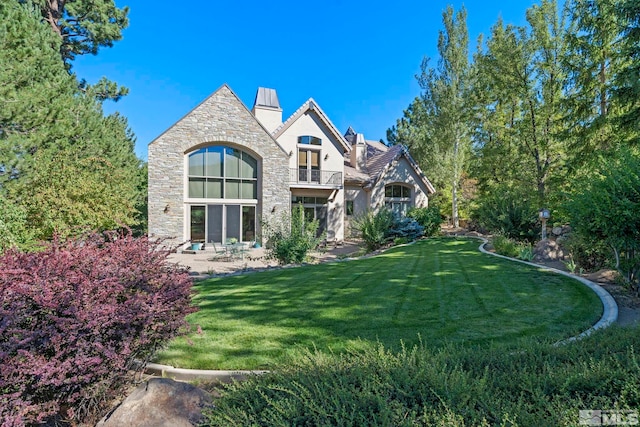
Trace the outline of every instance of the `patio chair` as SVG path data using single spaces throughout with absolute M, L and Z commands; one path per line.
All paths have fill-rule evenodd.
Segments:
M 211 261 L 229 261 L 230 259 L 230 255 L 228 252 L 226 247 L 218 248 L 215 243 L 212 240 L 211 244 L 213 248 L 214 255 L 207 260 Z

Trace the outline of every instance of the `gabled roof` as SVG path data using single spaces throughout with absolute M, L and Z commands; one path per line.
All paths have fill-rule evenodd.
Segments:
M 208 103 L 210 99 L 211 99 L 220 93 L 226 92 L 231 95 L 236 103 L 247 113 L 247 117 L 261 127 L 269 137 L 271 137 L 276 145 L 283 153 L 287 153 L 277 140 L 270 133 L 259 120 L 256 119 L 254 115 L 240 99 L 233 90 L 229 87 L 227 83 L 223 83 L 220 87 L 213 92 L 173 124 L 150 142 L 148 145 L 152 144 L 170 131 L 180 123 L 191 115 L 192 113 Z
M 380 151 L 376 150 L 377 154 L 372 157 L 367 157 L 367 166 L 370 177 L 370 182 L 365 186 L 371 188 L 393 165 L 395 161 L 402 157 L 406 159 L 414 171 L 422 181 L 427 189 L 431 193 L 435 193 L 435 189 L 429 180 L 409 153 L 406 147 L 402 145 L 395 145 L 390 147 L 385 151 Z M 369 141 L 367 141 L 368 147 L 377 148 L 369 145 Z
M 339 142 L 343 149 L 347 152 L 351 150 L 351 146 L 339 132 L 328 117 L 319 106 L 312 98 L 310 98 L 300 107 L 280 126 L 274 131 L 272 135 L 274 139 L 278 139 L 295 121 L 307 112 L 314 112 L 320 120 L 328 129 L 332 136 Z
M 346 162 L 345 161 L 344 170 L 344 179 L 345 183 L 353 183 L 358 184 L 363 186 L 368 183 L 370 179 L 369 175 L 361 171 L 359 171 Z

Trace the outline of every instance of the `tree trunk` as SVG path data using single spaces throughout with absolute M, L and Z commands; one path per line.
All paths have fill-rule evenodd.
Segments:
M 459 139 L 457 135 L 456 135 L 454 143 L 453 171 L 452 194 L 452 220 L 454 229 L 459 227 L 458 199 L 457 196 L 457 189 L 459 178 L 458 164 L 459 160 Z

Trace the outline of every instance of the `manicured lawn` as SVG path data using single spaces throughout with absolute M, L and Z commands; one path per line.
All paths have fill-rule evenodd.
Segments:
M 207 369 L 261 369 L 271 367 L 292 352 L 314 346 L 322 350 L 339 352 L 349 348 L 368 346 L 378 341 L 390 348 L 399 348 L 401 341 L 409 345 L 421 340 L 426 346 L 437 346 L 447 341 L 475 344 L 496 343 L 516 343 L 520 338 L 561 339 L 583 331 L 598 320 L 602 312 L 602 305 L 595 294 L 577 281 L 524 265 L 479 253 L 476 239 L 428 239 L 409 246 L 394 248 L 378 256 L 360 260 L 284 269 L 252 274 L 207 280 L 197 284 L 194 300 L 201 310 L 189 316 L 194 332 L 186 339 L 177 339 L 158 357 L 158 362 L 180 367 Z M 198 325 L 203 333 L 195 333 Z

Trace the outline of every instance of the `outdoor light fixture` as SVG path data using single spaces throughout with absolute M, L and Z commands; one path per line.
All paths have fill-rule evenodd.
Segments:
M 543 241 L 547 238 L 546 233 L 546 222 L 550 217 L 550 212 L 548 209 L 544 208 L 539 210 L 539 217 L 542 223 L 542 233 L 541 235 Z
M 164 208 L 163 211 L 164 213 L 168 213 L 170 207 L 168 203 Z
M 327 153 L 324 158 L 325 161 L 328 160 L 329 156 L 329 154 Z

